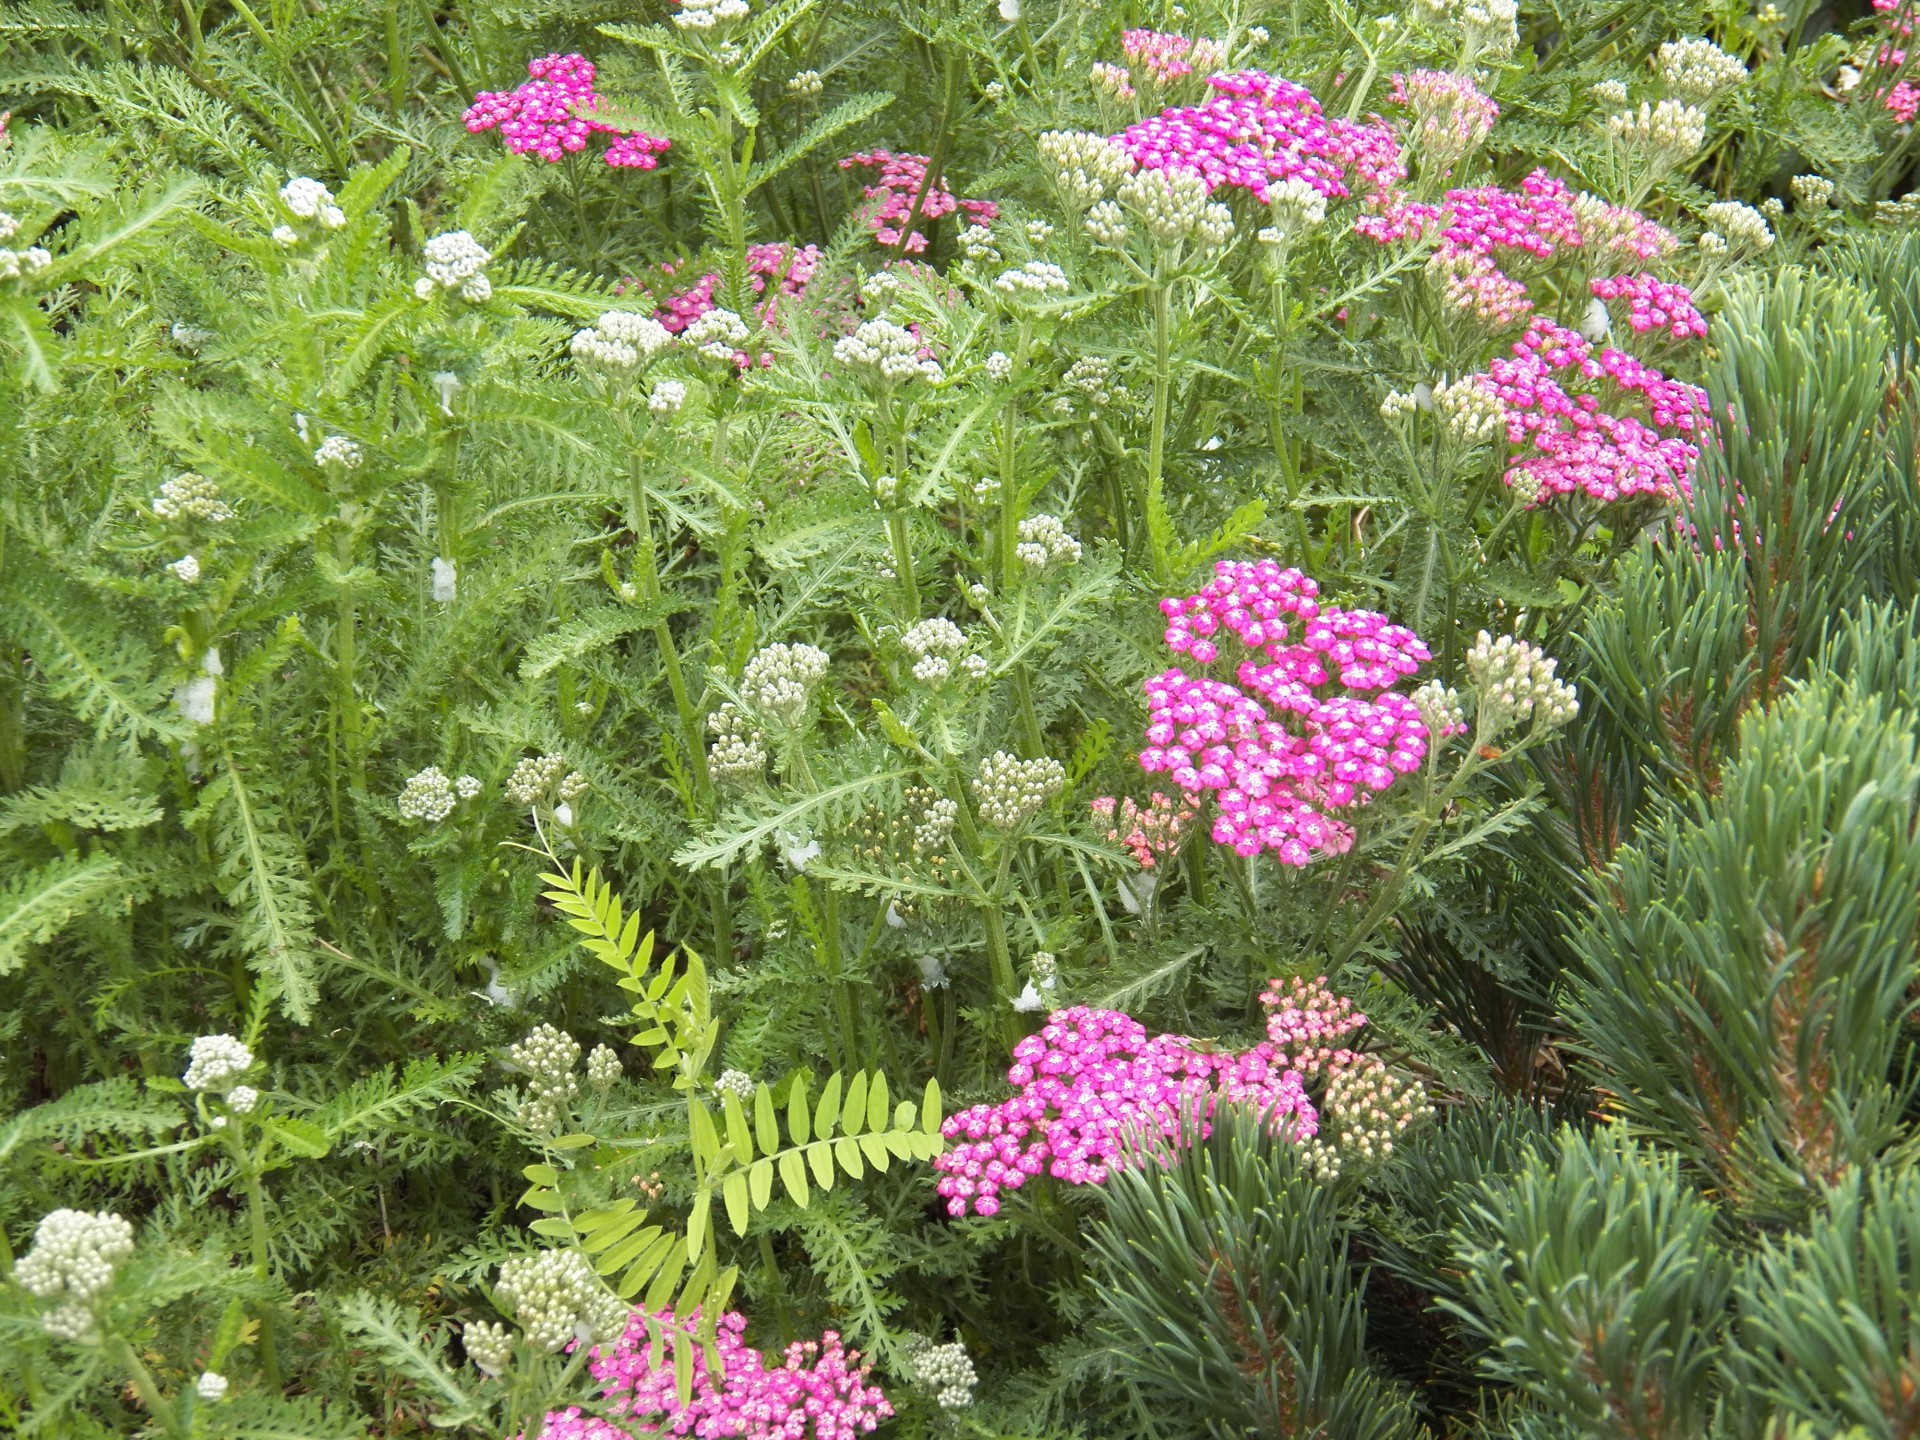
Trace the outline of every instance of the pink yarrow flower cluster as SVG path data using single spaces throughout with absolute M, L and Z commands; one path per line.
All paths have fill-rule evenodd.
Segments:
M 764 297 L 755 310 L 763 324 L 768 322 L 782 299 L 803 295 L 822 259 L 818 246 L 773 243 L 749 246 L 747 254 L 748 285 L 755 295 Z M 717 272 L 707 272 L 686 289 L 659 303 L 655 317 L 669 332 L 678 334 L 714 307 L 713 295 L 721 280 Z M 659 267 L 665 276 L 672 277 L 676 267 L 670 263 Z
M 1555 495 L 1580 492 L 1604 503 L 1648 494 L 1671 502 L 1687 493 L 1699 437 L 1709 425 L 1707 396 L 1700 388 L 1670 379 L 1653 367 L 1611 347 L 1597 351 L 1578 333 L 1537 316 L 1507 357 L 1493 361 L 1486 377 L 1505 408 L 1508 441 L 1522 453 L 1506 471 L 1506 483 L 1533 504 Z M 1602 391 L 1567 388 L 1582 385 L 1599 386 L 1613 402 L 1634 401 L 1645 408 L 1647 419 L 1602 408 Z
M 1691 291 L 1685 286 L 1659 280 L 1650 274 L 1638 273 L 1628 275 L 1596 278 L 1590 282 L 1591 291 L 1598 298 L 1608 301 L 1624 300 L 1628 307 L 1628 324 L 1636 334 L 1659 329 L 1675 340 L 1704 338 L 1708 331 L 1707 321 L 1694 305 Z
M 876 203 L 865 218 L 880 245 L 890 248 L 901 245 L 901 229 L 913 214 L 914 202 L 925 182 L 928 157 L 877 150 L 847 156 L 838 162 L 843 171 L 861 167 L 878 173 L 864 188 L 864 198 Z M 930 222 L 960 210 L 974 223 L 989 226 L 998 218 L 998 206 L 990 201 L 960 199 L 942 187 L 939 176 L 921 198 L 917 222 Z M 926 236 L 916 228 L 906 238 L 903 252 L 916 254 L 926 250 Z
M 1499 114 L 1499 105 L 1481 91 L 1469 77 L 1430 69 L 1392 76 L 1391 101 L 1413 112 L 1414 123 L 1409 137 L 1417 153 L 1427 157 L 1440 172 L 1446 172 L 1485 142 Z
M 1118 800 L 1110 796 L 1098 797 L 1089 804 L 1092 813 L 1110 822 L 1105 838 L 1128 849 L 1141 869 L 1153 870 L 1160 860 L 1177 852 L 1187 825 L 1196 815 L 1194 808 L 1155 790 L 1144 807 L 1129 797 Z
M 781 1364 L 769 1368 L 760 1353 L 744 1345 L 745 1318 L 735 1311 L 721 1315 L 715 1341 L 725 1378 L 712 1374 L 694 1337 L 699 1324 L 698 1313 L 680 1322 L 664 1309 L 653 1317 L 677 1344 L 693 1345 L 693 1394 L 688 1406 L 678 1404 L 673 1364 L 664 1346 L 659 1368 L 650 1363 L 651 1342 L 644 1316 L 636 1311 L 619 1341 L 594 1350 L 588 1369 L 601 1383 L 605 1408 L 622 1422 L 617 1426 L 571 1409 L 546 1415 L 545 1440 L 628 1440 L 637 1433 L 742 1438 L 746 1440 L 852 1440 L 894 1413 L 881 1388 L 867 1383 L 871 1367 L 844 1347 L 838 1332 L 826 1331 L 819 1341 L 797 1342 L 787 1348 Z
M 1215 579 L 1197 595 L 1162 600 L 1168 648 L 1204 666 L 1219 658 L 1221 642 L 1231 635 L 1249 653 L 1236 668 L 1237 685 L 1171 668 L 1145 682 L 1150 717 L 1139 762 L 1148 773 L 1164 773 L 1193 802 L 1210 793 L 1216 806 L 1211 838 L 1248 858 L 1266 852 L 1295 868 L 1350 848 L 1354 834 L 1337 815 L 1365 805 L 1404 775 L 1421 769 L 1429 734 L 1411 697 L 1395 688 L 1432 656 L 1415 633 L 1375 612 L 1320 606 L 1317 583 L 1297 570 L 1262 561 L 1217 563 Z
M 1150 83 L 1161 89 L 1198 70 L 1204 74 L 1224 62 L 1224 49 L 1216 42 L 1204 39 L 1195 41 L 1183 36 L 1144 29 L 1131 29 L 1122 33 L 1122 48 L 1127 58 L 1143 68 Z
M 1072 1185 L 1101 1184 L 1134 1143 L 1182 1140 L 1190 1117 L 1200 1118 L 1202 1131 L 1221 1099 L 1253 1105 L 1298 1140 L 1317 1134 L 1318 1115 L 1282 1050 L 1269 1041 L 1238 1055 L 1204 1050 L 1183 1036 L 1148 1036 L 1143 1025 L 1121 1012 L 1074 1006 L 1054 1013 L 1041 1031 L 1018 1042 L 1007 1078 L 1017 1093 L 996 1105 L 978 1105 L 948 1118 L 941 1128 L 950 1145 L 933 1163 L 950 1215 L 996 1215 L 1003 1190 L 1016 1190 L 1043 1173 Z
M 1244 188 L 1265 204 L 1275 183 L 1298 178 L 1332 200 L 1351 195 L 1350 180 L 1371 196 L 1383 196 L 1407 176 L 1396 138 L 1384 124 L 1359 125 L 1325 116 L 1311 93 L 1298 84 L 1257 71 L 1211 76 L 1206 83 L 1216 94 L 1202 105 L 1174 107 L 1131 126 L 1116 138 L 1141 168 L 1197 171 L 1210 192 L 1224 185 Z
M 510 154 L 532 154 L 550 163 L 586 149 L 592 134 L 612 134 L 603 157 L 610 167 L 655 169 L 659 155 L 670 149 L 670 141 L 638 131 L 627 132 L 597 116 L 602 101 L 595 89 L 596 72 L 593 64 L 580 54 L 551 54 L 528 62 L 529 81 L 509 92 L 480 92 L 464 115 L 466 129 L 473 134 L 498 129 Z

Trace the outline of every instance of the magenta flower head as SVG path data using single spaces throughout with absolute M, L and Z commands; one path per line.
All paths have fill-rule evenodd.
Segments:
M 581 54 L 551 54 L 528 62 L 529 80 L 510 92 L 479 92 L 463 118 L 470 133 L 498 130 L 509 153 L 531 154 L 551 164 L 585 150 L 594 134 L 613 135 L 603 155 L 609 167 L 653 169 L 671 142 L 637 131 L 629 132 L 601 118 L 602 100 L 595 89 L 596 67 Z

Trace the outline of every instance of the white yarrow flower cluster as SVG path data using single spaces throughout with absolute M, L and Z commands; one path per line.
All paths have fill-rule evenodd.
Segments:
M 1610 116 L 1607 122 L 1607 134 L 1628 149 L 1642 153 L 1652 162 L 1670 165 L 1696 154 L 1705 142 L 1707 122 L 1704 110 L 1673 99 L 1662 99 L 1656 107 L 1643 101 L 1637 111 L 1621 111 Z
M 992 242 L 992 233 L 989 227 L 974 223 L 961 232 L 956 241 L 967 260 L 983 263 L 995 263 L 1001 259 L 1001 253 Z
M 564 1249 L 511 1258 L 501 1264 L 495 1296 L 515 1316 L 531 1342 L 547 1352 L 557 1352 L 571 1340 L 586 1344 L 614 1339 L 624 1330 L 628 1309 L 597 1277 L 587 1259 L 576 1250 Z
M 1011 831 L 1028 821 L 1065 788 L 1065 768 L 1050 756 L 1023 760 L 1007 751 L 998 751 L 982 762 L 973 786 L 982 819 L 996 830 Z
M 789 728 L 797 727 L 804 718 L 813 693 L 828 671 L 829 657 L 826 652 L 810 645 L 779 643 L 762 649 L 746 664 L 740 686 L 741 697 L 750 709 Z
M 224 1033 L 197 1037 L 189 1051 L 189 1064 L 182 1077 L 183 1083 L 192 1091 L 224 1094 L 232 1089 L 239 1076 L 254 1065 L 254 1056 L 245 1044 L 235 1037 Z
M 1708 205 L 1702 215 L 1710 233 L 1718 234 L 1726 243 L 1726 250 L 1736 256 L 1763 252 L 1773 245 L 1775 237 L 1764 216 L 1757 209 L 1735 201 L 1722 201 Z
M 603 1094 L 610 1090 L 621 1077 L 622 1066 L 617 1052 L 607 1045 L 599 1044 L 589 1053 L 586 1068 L 588 1084 L 595 1092 Z
M 1688 104 L 1703 104 L 1718 94 L 1738 86 L 1748 78 L 1748 70 L 1740 60 L 1705 38 L 1690 38 L 1665 43 L 1659 48 L 1654 63 L 1663 85 L 1672 94 Z
M 1472 445 L 1491 440 L 1502 430 L 1506 419 L 1504 406 L 1496 393 L 1477 376 L 1467 376 L 1451 383 L 1441 382 L 1433 391 L 1434 405 L 1444 418 L 1450 433 L 1465 444 Z
M 357 469 L 363 461 L 362 449 L 357 442 L 348 437 L 340 435 L 328 435 L 313 452 L 314 463 L 323 468 Z
M 43 247 L 31 246 L 21 250 L 0 249 L 0 281 L 7 281 L 35 275 L 53 263 L 51 253 Z M 18 231 L 20 223 L 10 214 L 0 211 L 0 242 L 11 240 Z
M 654 359 L 673 344 L 674 337 L 658 320 L 632 312 L 616 311 L 601 315 L 595 326 L 584 328 L 573 334 L 570 347 L 573 356 L 584 363 L 615 371 L 630 371 Z
M 561 756 L 549 753 L 534 757 L 525 757 L 520 760 L 506 782 L 505 792 L 510 802 L 523 806 L 535 805 L 546 799 L 566 770 L 566 762 Z
M 921 341 L 907 329 L 885 319 L 863 321 L 853 333 L 837 340 L 833 351 L 836 362 L 875 374 L 888 383 L 916 380 L 937 383 L 943 378 L 942 368 L 936 359 L 919 359 Z
M 317 221 L 321 227 L 330 230 L 341 229 L 346 223 L 346 216 L 336 203 L 330 190 L 318 180 L 297 176 L 290 179 L 279 191 L 280 199 L 290 214 L 302 221 Z
M 709 749 L 708 761 L 710 773 L 717 784 L 737 784 L 759 778 L 768 758 L 764 735 L 756 725 L 731 702 L 726 702 L 707 717 L 707 729 L 715 737 Z
M 506 1370 L 511 1360 L 513 1344 L 512 1338 L 506 1327 L 496 1322 L 468 1321 L 462 1327 L 461 1341 L 468 1359 L 485 1375 L 496 1378 Z
M 1079 563 L 1083 552 L 1080 542 L 1068 533 L 1061 518 L 1040 512 L 1020 521 L 1014 555 L 1031 573 L 1041 573 L 1057 565 L 1071 565 Z
M 151 509 L 156 518 L 171 521 L 198 521 L 213 524 L 223 523 L 234 518 L 234 510 L 222 500 L 216 484 L 197 473 L 187 472 L 163 482 L 158 493 L 151 502 Z
M 395 806 L 402 818 L 436 824 L 453 811 L 457 800 L 454 784 L 437 766 L 429 766 L 410 777 L 398 798 Z M 474 779 L 463 775 L 462 782 Z
M 667 417 L 677 414 L 684 404 L 688 393 L 688 388 L 685 382 L 674 380 L 661 380 L 654 383 L 648 397 L 648 410 L 656 416 Z
M 936 1404 L 943 1410 L 962 1410 L 973 1405 L 977 1372 L 964 1346 L 957 1342 L 936 1346 L 923 1337 L 915 1337 L 921 1342 L 908 1348 L 908 1369 L 913 1382 L 933 1394 Z
M 14 1265 L 13 1278 L 34 1298 L 60 1302 L 42 1318 L 45 1329 L 55 1337 L 77 1343 L 96 1338 L 94 1302 L 111 1283 L 118 1264 L 134 1252 L 133 1230 L 128 1221 L 110 1211 L 94 1213 L 64 1208 L 49 1213 L 38 1224 L 30 1250 Z
M 685 30 L 707 31 L 734 24 L 748 17 L 751 12 L 747 0 L 679 0 L 679 7 L 673 15 L 675 25 Z
M 1319 190 L 1304 180 L 1292 178 L 1271 187 L 1269 194 L 1269 206 L 1272 223 L 1259 231 L 1257 237 L 1262 245 L 1275 248 L 1285 247 L 1300 235 L 1324 223 L 1326 215 L 1326 198 Z
M 1123 208 L 1114 200 L 1101 200 L 1088 210 L 1083 226 L 1087 236 L 1097 244 L 1116 250 L 1124 245 L 1131 232 Z
M 912 672 L 916 679 L 932 687 L 938 687 L 951 677 L 957 664 L 971 678 L 982 678 L 990 668 L 985 658 L 976 654 L 968 654 L 969 642 L 963 631 L 952 621 L 944 617 L 935 617 L 915 623 L 901 637 L 902 646 L 914 659 Z
M 683 338 L 702 355 L 713 360 L 731 363 L 751 332 L 739 315 L 730 310 L 716 307 L 699 316 L 683 331 Z
M 1835 182 L 1813 173 L 1793 177 L 1790 185 L 1795 211 L 1825 211 L 1832 203 L 1836 190 Z
M 537 1133 L 549 1133 L 561 1125 L 578 1093 L 578 1081 L 572 1070 L 581 1056 L 581 1047 L 569 1034 L 543 1022 L 507 1051 L 507 1059 L 524 1073 L 528 1095 L 517 1110 L 520 1123 Z
M 1004 352 L 996 350 L 988 355 L 984 363 L 984 369 L 989 379 L 998 382 L 1004 382 L 1012 376 L 1015 362 Z
M 1105 198 L 1106 194 L 1134 171 L 1134 161 L 1117 140 L 1091 132 L 1055 130 L 1042 133 L 1036 146 L 1059 193 L 1070 206 L 1082 210 Z
M 797 72 L 787 82 L 786 87 L 789 94 L 801 97 L 810 97 L 817 96 L 823 92 L 824 86 L 823 78 L 817 70 L 808 69 Z
M 1483 630 L 1466 656 L 1466 669 L 1478 702 L 1480 731 L 1487 739 L 1530 717 L 1536 728 L 1549 729 L 1565 725 L 1577 715 L 1579 706 L 1575 688 L 1555 676 L 1556 661 L 1528 642 L 1504 634 L 1496 639 Z
M 1002 273 L 994 282 L 994 289 L 1003 295 L 1033 297 L 1068 293 L 1070 286 L 1062 267 L 1050 262 L 1032 260 Z
M 483 272 L 492 257 L 467 231 L 459 230 L 436 235 L 426 242 L 422 251 L 426 272 L 415 284 L 415 293 L 422 300 L 430 299 L 439 291 L 457 292 L 463 300 L 476 304 L 483 303 L 491 297 L 491 282 Z
M 1588 88 L 1588 94 L 1596 103 L 1611 110 L 1626 106 L 1630 99 L 1629 87 L 1625 81 L 1615 78 L 1597 82 Z
M 730 1094 L 744 1104 L 752 1099 L 756 1088 L 752 1075 L 740 1070 L 730 1068 L 723 1071 L 715 1080 L 713 1086 L 716 1098 L 723 1099 Z
M 199 581 L 202 572 L 200 563 L 196 556 L 189 554 L 163 567 L 183 584 L 192 585 Z
M 249 1114 L 257 1107 L 260 1097 L 259 1091 L 251 1086 L 241 1085 L 233 1088 L 226 1096 L 226 1105 L 232 1112 L 240 1114 Z
M 1207 190 L 1204 179 L 1195 171 L 1147 169 L 1135 172 L 1118 186 L 1118 198 L 1125 207 L 1140 217 L 1156 243 L 1168 247 L 1181 243 L 1199 228 L 1208 209 Z
M 226 1396 L 230 1388 L 228 1378 L 217 1372 L 209 1370 L 201 1374 L 196 1383 L 195 1390 L 198 1399 L 208 1403 L 220 1403 Z

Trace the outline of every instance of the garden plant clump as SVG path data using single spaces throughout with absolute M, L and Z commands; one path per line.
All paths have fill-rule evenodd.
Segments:
M 635 4 L 20 0 L 0 28 L 0 1433 L 256 1440 L 980 1437 L 984 1440 L 1896 1440 L 1920 1417 L 1920 65 L 1914 0 L 1853 5 L 1124 0 L 635 0 Z

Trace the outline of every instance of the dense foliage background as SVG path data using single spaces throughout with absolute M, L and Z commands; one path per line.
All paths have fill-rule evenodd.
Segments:
M 1903 1437 L 1920 1427 L 1920 1174 L 1913 1168 L 1920 935 L 1920 248 L 1910 4 L 1433 0 L 1376 13 L 1335 0 L 1258 3 L 408 0 L 15 0 L 0 24 L 0 931 L 0 1430 L 40 1436 L 768 1435 L 1194 1436 Z

